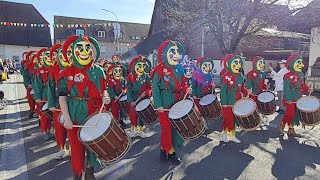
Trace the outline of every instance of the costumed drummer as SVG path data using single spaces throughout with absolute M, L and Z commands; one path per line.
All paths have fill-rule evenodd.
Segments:
M 87 117 L 100 110 L 103 101 L 107 104 L 110 102 L 106 88 L 106 82 L 104 70 L 100 67 L 93 64 L 95 59 L 94 55 L 93 46 L 95 47 L 97 53 L 96 57 L 98 60 L 100 53 L 100 48 L 98 43 L 94 38 L 85 36 L 70 36 L 63 45 L 62 51 L 65 59 L 68 59 L 67 54 L 67 49 L 71 44 L 72 51 L 73 65 L 65 69 L 61 74 L 62 79 L 60 80 L 59 89 L 59 103 L 65 120 L 64 125 L 68 132 L 71 148 L 71 163 L 74 174 L 73 178 L 80 180 L 84 169 L 86 147 L 80 142 L 78 134 L 79 128 L 72 126 L 75 125 L 82 125 Z M 97 158 L 92 152 L 87 149 L 86 156 L 87 154 L 87 166 L 85 172 L 85 179 L 95 179 L 94 174 L 94 168 L 97 163 Z M 65 82 L 67 83 L 60 83 Z
M 138 117 L 135 108 L 138 102 L 146 97 L 150 97 L 151 93 L 151 80 L 149 75 L 148 74 L 150 70 L 151 66 L 151 63 L 146 57 L 139 55 L 132 59 L 129 66 L 130 73 L 131 72 L 127 77 L 127 100 L 130 104 L 130 112 L 131 130 L 129 134 L 131 137 L 140 136 L 141 138 L 145 138 L 146 136 L 142 129 L 143 125 L 143 124 L 140 119 L 138 122 Z
M 241 57 L 234 54 L 230 54 L 223 58 L 223 64 L 226 69 L 226 71 L 222 78 L 222 81 L 220 94 L 221 98 L 222 116 L 223 116 L 222 129 L 221 141 L 225 142 L 232 141 L 236 143 L 241 143 L 241 141 L 235 137 L 235 118 L 233 113 L 232 108 L 236 101 L 243 98 L 243 94 L 246 95 L 252 91 L 246 89 L 244 83 L 244 77 L 240 71 L 243 65 L 243 61 Z
M 299 119 L 299 117 L 296 110 L 296 103 L 298 99 L 303 95 L 301 94 L 307 94 L 312 92 L 312 91 L 304 82 L 304 74 L 302 70 L 304 66 L 303 62 L 303 58 L 300 56 L 293 55 L 288 58 L 286 62 L 286 66 L 289 71 L 289 72 L 284 75 L 284 98 L 286 106 L 286 111 L 280 124 L 278 128 L 279 128 L 280 135 L 281 135 L 285 134 L 284 129 L 287 124 L 289 126 L 288 133 L 287 131 L 288 136 L 299 137 L 301 136 L 294 131 L 294 126 L 300 124 Z
M 52 124 L 51 120 L 48 118 L 52 118 L 51 112 L 41 111 L 41 110 L 43 106 L 47 100 L 47 95 L 48 87 L 47 89 L 48 75 L 48 69 L 51 65 L 51 60 L 49 60 L 50 53 L 49 51 L 50 49 L 45 48 L 41 48 L 37 53 L 35 57 L 37 60 L 37 66 L 35 78 L 34 89 L 34 97 L 35 101 L 37 104 L 37 108 L 40 119 L 41 130 L 43 134 L 45 140 L 49 140 L 50 138 L 50 131 Z
M 20 73 L 22 74 L 23 78 L 23 83 L 27 91 L 26 96 L 30 110 L 29 116 L 30 120 L 32 118 L 34 113 L 35 113 L 35 102 L 32 94 L 31 93 L 31 92 L 33 88 L 32 83 L 33 79 L 32 81 L 33 75 L 32 77 L 31 70 L 34 68 L 30 67 L 33 65 L 31 60 L 30 56 L 33 52 L 34 51 L 30 51 L 28 52 L 24 52 L 22 56 L 23 59 L 21 63 Z
M 179 165 L 181 161 L 174 150 L 183 144 L 183 140 L 175 129 L 172 126 L 168 114 L 165 110 L 170 108 L 175 102 L 183 98 L 185 93 L 192 94 L 192 89 L 187 86 L 187 82 L 184 76 L 184 71 L 183 67 L 179 64 L 183 57 L 185 52 L 182 44 L 175 41 L 168 40 L 163 42 L 160 46 L 158 50 L 158 65 L 154 68 L 152 82 L 152 94 L 154 102 L 154 105 L 158 113 L 161 128 L 160 157 L 161 161 L 171 161 Z
M 53 112 L 53 120 L 55 131 L 55 137 L 59 151 L 56 155 L 55 159 L 58 160 L 63 159 L 67 154 L 65 145 L 66 141 L 67 131 L 63 126 L 63 125 L 59 123 L 59 116 L 61 112 L 59 104 L 59 97 L 58 86 L 60 82 L 61 77 L 59 74 L 66 68 L 72 65 L 72 51 L 70 46 L 67 54 L 68 58 L 67 60 L 63 58 L 62 51 L 62 45 L 60 44 L 55 44 L 50 50 L 50 57 L 54 65 L 53 67 L 49 69 L 48 88 L 48 104 L 49 110 Z

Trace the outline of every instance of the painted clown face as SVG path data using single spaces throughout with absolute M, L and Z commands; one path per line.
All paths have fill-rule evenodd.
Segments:
M 50 55 L 50 50 L 49 52 L 48 50 L 44 52 L 43 55 L 43 62 L 48 66 L 53 66 L 54 64 L 55 63 L 51 60 Z
M 204 63 L 203 62 L 201 66 L 201 70 L 204 74 L 208 74 L 212 71 L 213 65 L 211 62 L 205 62 Z
M 232 60 L 231 64 L 230 62 L 231 67 L 230 68 L 232 72 L 236 74 L 240 73 L 240 69 L 242 68 L 242 62 L 240 58 L 235 58 L 237 59 Z
M 90 64 L 93 60 L 93 51 L 92 47 L 90 43 L 85 41 L 80 41 L 74 45 L 74 52 L 76 60 L 80 63 L 79 64 L 84 66 Z
M 265 68 L 266 64 L 264 59 L 259 59 L 256 64 L 256 69 L 259 71 L 263 71 Z
M 193 73 L 193 69 L 190 67 L 186 67 L 185 70 L 185 74 L 184 74 L 186 78 L 191 78 Z
M 67 67 L 71 66 L 72 62 L 72 52 L 71 48 L 68 48 L 67 52 L 67 56 L 68 60 L 66 60 L 63 56 L 62 50 L 59 51 L 58 55 L 58 59 L 60 63 L 63 67 Z
M 179 49 L 177 45 L 173 45 L 175 46 L 170 47 L 167 53 L 167 55 L 168 63 L 173 66 L 177 65 L 181 59 L 182 57 L 182 56 L 179 51 Z
M 112 62 L 119 63 L 121 59 L 122 58 L 118 55 L 114 55 L 112 58 Z
M 300 58 L 294 62 L 293 66 L 293 70 L 297 72 L 302 72 L 303 66 L 304 68 L 303 60 Z
M 139 76 L 142 76 L 144 74 L 146 67 L 146 63 L 142 62 L 139 62 L 135 64 L 135 69 L 134 69 L 136 74 Z
M 38 62 L 37 57 L 33 58 L 34 56 L 36 55 L 36 52 L 33 52 L 30 56 L 31 60 L 32 58 L 34 59 L 32 61 L 33 64 L 37 64 Z
M 121 67 L 117 67 L 113 69 L 113 77 L 117 80 L 121 79 L 122 77 L 122 68 Z
M 39 62 L 38 63 L 39 67 L 43 66 L 44 64 L 44 53 L 41 53 L 39 56 Z

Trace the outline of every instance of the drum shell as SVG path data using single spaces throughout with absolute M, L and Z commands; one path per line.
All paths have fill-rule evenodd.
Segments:
M 204 106 L 200 105 L 200 109 L 199 110 L 201 114 L 204 118 L 213 119 L 215 119 L 221 116 L 221 108 L 220 104 L 218 100 L 218 98 L 216 98 L 213 102 L 209 104 Z
M 151 104 L 149 104 L 147 108 L 141 111 L 136 111 L 137 114 L 139 118 L 143 121 L 145 125 L 152 125 L 157 122 L 158 117 L 157 113 L 154 109 L 153 105 Z
M 79 140 L 99 158 L 103 163 L 108 164 L 114 163 L 122 158 L 128 151 L 131 145 L 131 139 L 126 133 L 114 119 L 112 119 L 111 122 L 110 127 L 101 135 L 97 138 L 91 141 L 84 141 L 80 139 L 80 136 L 81 128 L 78 132 Z M 87 121 L 92 117 L 97 114 L 99 113 L 97 112 L 87 117 L 88 118 L 84 121 L 84 125 L 86 121 Z M 109 113 L 107 112 L 105 111 L 105 113 Z
M 276 104 L 275 97 L 272 101 L 268 102 L 260 102 L 257 97 L 257 106 L 258 112 L 260 112 L 262 114 L 266 115 L 270 115 L 276 112 Z
M 177 119 L 170 119 L 173 127 L 174 127 L 183 139 L 187 140 L 191 140 L 196 139 L 202 135 L 206 129 L 204 120 L 201 118 L 200 113 L 196 110 L 194 104 L 193 107 L 191 111 L 187 114 L 181 118 Z
M 244 130 L 247 131 L 251 131 L 255 130 L 259 127 L 260 127 L 261 120 L 259 115 L 258 114 L 257 108 L 255 105 L 254 108 L 251 112 L 247 114 L 242 116 L 234 114 L 235 118 L 235 119 L 240 127 Z M 233 107 L 233 113 L 234 111 L 234 105 Z M 251 100 L 253 101 L 252 98 Z M 235 103 L 236 104 L 238 101 Z M 240 99 L 239 101 L 241 101 Z
M 301 123 L 306 126 L 314 126 L 320 123 L 320 109 L 307 111 L 308 110 L 302 110 L 297 107 L 296 110 L 297 108 L 298 115 Z
M 130 112 L 130 105 L 127 100 L 123 101 L 119 101 L 120 108 L 122 109 L 125 114 L 125 115 L 129 116 Z

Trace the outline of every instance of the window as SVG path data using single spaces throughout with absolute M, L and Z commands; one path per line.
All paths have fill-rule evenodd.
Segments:
M 137 36 L 131 36 L 131 39 L 135 40 L 139 40 L 141 38 Z
M 105 31 L 98 31 L 98 37 L 105 37 Z
M 80 29 L 76 29 L 76 35 L 79 36 L 81 35 L 84 36 L 84 30 Z

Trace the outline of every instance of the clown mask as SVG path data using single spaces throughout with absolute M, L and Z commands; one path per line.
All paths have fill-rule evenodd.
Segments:
M 115 63 L 119 63 L 121 59 L 119 55 L 115 55 L 112 57 L 112 61 Z
M 54 64 L 55 63 L 51 60 L 50 55 L 50 51 L 45 51 L 43 54 L 43 62 L 48 66 L 53 66 Z
M 68 48 L 67 55 L 68 60 L 66 60 L 63 56 L 62 51 L 60 50 L 58 55 L 58 59 L 60 63 L 63 67 L 67 67 L 71 66 L 72 62 L 72 52 L 71 47 L 69 50 Z
M 193 69 L 189 67 L 186 67 L 185 70 L 185 74 L 184 74 L 186 78 L 191 78 L 193 73 Z
M 175 46 L 170 47 L 167 53 L 167 55 L 168 63 L 173 66 L 177 65 L 182 57 L 177 46 L 178 45 L 173 45 Z
M 212 70 L 213 66 L 211 62 L 204 62 L 203 64 L 202 62 L 201 69 L 204 74 L 209 74 Z
M 302 72 L 303 66 L 304 68 L 303 60 L 300 58 L 294 62 L 293 66 L 293 70 L 297 72 Z
M 230 62 L 231 67 L 231 71 L 236 74 L 238 74 L 239 73 L 241 68 L 242 68 L 242 62 L 240 58 L 235 58 L 237 59 L 232 60 L 231 64 Z
M 122 71 L 121 67 L 117 67 L 113 69 L 113 75 L 114 79 L 118 80 L 122 78 Z
M 142 76 L 144 73 L 146 68 L 146 64 L 143 62 L 138 62 L 140 63 L 136 63 L 135 68 L 135 72 L 138 76 Z
M 256 66 L 256 67 L 258 71 L 262 71 L 266 68 L 265 67 L 266 64 L 264 59 L 261 59 L 257 61 Z
M 76 57 L 75 57 L 79 64 L 84 66 L 90 64 L 92 62 L 93 58 L 93 51 L 92 47 L 90 43 L 86 41 L 80 41 L 74 45 L 74 53 Z

